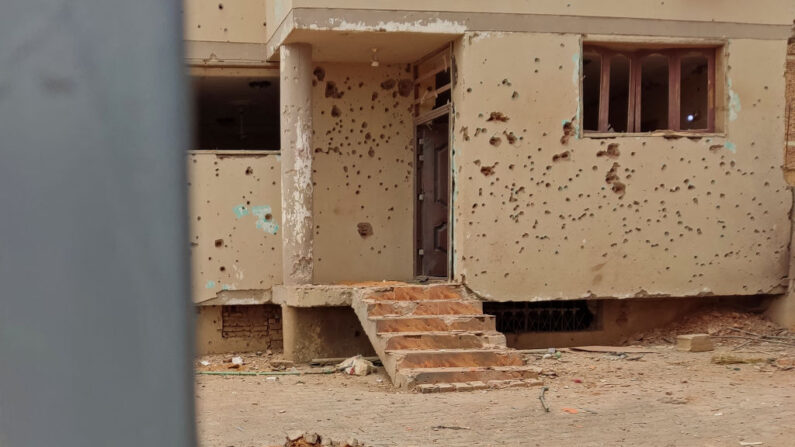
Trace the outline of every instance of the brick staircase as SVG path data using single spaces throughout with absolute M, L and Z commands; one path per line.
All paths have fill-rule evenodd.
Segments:
M 352 305 L 363 327 L 395 386 L 406 389 L 416 389 L 423 392 L 459 391 L 516 386 L 538 385 L 538 368 L 526 366 L 520 354 L 506 346 L 504 335 L 495 330 L 495 316 L 482 314 L 482 302 L 468 296 L 466 289 L 460 285 L 443 284 L 423 286 L 400 285 L 378 288 L 363 289 L 353 297 Z

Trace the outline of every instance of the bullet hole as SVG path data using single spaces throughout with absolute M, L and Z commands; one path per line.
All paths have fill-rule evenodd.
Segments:
M 519 97 L 519 93 L 516 91 L 515 90 L 512 94 L 511 98 L 515 100 L 516 99 Z
M 331 111 L 331 116 L 334 117 L 339 117 L 341 114 L 341 110 L 335 105 L 333 105 Z
M 403 97 L 407 97 L 411 94 L 413 87 L 413 81 L 410 79 L 401 79 L 398 83 L 398 94 Z
M 504 134 L 508 143 L 512 145 L 516 143 L 517 139 L 517 138 L 513 132 L 505 132 L 504 130 L 503 134 Z
M 222 266 L 218 269 L 222 272 L 224 272 L 226 270 L 225 266 Z
M 368 151 L 368 155 L 371 157 L 374 157 L 375 156 L 375 152 L 373 148 L 370 148 Z
M 619 180 L 618 171 L 621 166 L 617 163 L 613 163 L 612 167 L 607 173 L 605 178 L 605 182 L 609 185 L 611 185 L 611 190 L 615 193 L 619 195 L 619 198 L 623 198 L 626 191 L 626 185 Z
M 599 157 L 606 156 L 610 158 L 617 158 L 620 154 L 619 147 L 618 143 L 610 143 L 605 151 L 598 151 L 596 155 Z
M 495 165 L 489 166 L 483 166 L 480 168 L 480 172 L 485 176 L 490 176 L 495 174 L 497 163 L 493 164 Z
M 371 99 L 372 101 L 376 101 L 378 97 L 378 93 L 377 92 L 373 92 L 371 96 Z
M 563 125 L 563 134 L 559 142 L 564 145 L 568 144 L 570 138 L 575 132 L 574 123 L 573 125 L 573 118 L 572 121 L 565 121 Z
M 493 146 L 497 147 L 500 146 L 501 142 L 501 138 L 497 137 L 498 136 L 494 136 L 489 139 L 489 143 Z
M 468 133 L 468 127 L 462 127 L 460 131 L 462 134 L 465 141 L 469 141 L 470 139 L 470 137 Z
M 216 239 L 214 242 L 215 247 L 222 247 L 223 245 L 223 239 Z
M 357 224 L 357 231 L 359 235 L 363 238 L 369 237 L 369 236 L 373 235 L 373 230 L 372 225 L 368 222 L 362 222 Z
M 273 215 L 269 213 L 264 216 L 265 220 L 269 221 L 272 220 Z
M 387 79 L 380 84 L 381 88 L 385 90 L 389 90 L 393 89 L 396 85 L 397 81 L 393 79 Z
M 709 148 L 709 150 L 715 152 L 723 148 L 723 145 L 711 145 Z
M 321 82 L 324 81 L 325 75 L 325 70 L 321 67 L 316 67 L 313 72 L 313 74 L 317 80 L 317 81 Z
M 503 79 L 501 83 L 502 83 L 502 85 L 510 86 L 512 85 L 510 81 L 507 79 Z
M 552 161 L 555 162 L 561 161 L 565 161 L 570 159 L 570 151 L 566 151 L 559 154 L 557 154 L 553 155 Z
M 334 98 L 338 99 L 343 97 L 344 93 L 339 91 L 334 81 L 326 81 L 325 96 L 327 98 Z
M 247 167 L 245 171 L 245 175 L 252 175 L 254 171 L 253 172 L 253 168 L 249 166 L 250 167 Z
M 485 121 L 490 121 L 488 122 L 494 121 L 505 122 L 509 121 L 510 118 L 501 112 L 491 112 L 489 118 Z
M 366 122 L 362 122 L 361 127 L 364 129 L 368 127 L 368 123 L 365 121 Z
M 224 6 L 223 8 L 223 4 L 219 3 L 218 5 L 218 9 L 221 10 L 223 10 Z

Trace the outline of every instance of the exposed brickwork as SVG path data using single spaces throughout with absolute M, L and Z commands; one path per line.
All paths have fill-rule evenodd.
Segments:
M 247 305 L 243 306 L 222 306 L 222 338 L 236 338 L 269 339 L 269 347 L 282 347 L 282 332 L 281 309 L 278 305 Z

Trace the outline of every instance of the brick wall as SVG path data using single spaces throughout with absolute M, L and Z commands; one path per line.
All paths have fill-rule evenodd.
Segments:
M 251 338 L 258 339 L 267 338 L 270 342 L 268 347 L 272 349 L 277 347 L 281 350 L 282 336 L 281 307 L 274 305 L 246 305 L 244 306 L 222 306 L 221 312 L 222 324 L 221 332 L 222 338 Z
M 196 342 L 198 354 L 215 354 L 219 353 L 264 351 L 269 349 L 275 352 L 281 352 L 283 348 L 282 313 L 281 306 L 270 304 L 264 305 L 216 306 L 197 306 Z

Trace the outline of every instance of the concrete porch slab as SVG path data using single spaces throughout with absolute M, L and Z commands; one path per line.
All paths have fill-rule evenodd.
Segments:
M 422 284 L 396 281 L 373 281 L 369 282 L 319 285 L 300 285 L 288 286 L 282 285 L 274 286 L 272 290 L 272 303 L 293 307 L 318 307 L 341 306 L 350 306 L 355 295 L 364 291 L 368 292 L 389 291 L 396 287 L 426 285 L 441 285 L 449 283 L 426 283 Z

